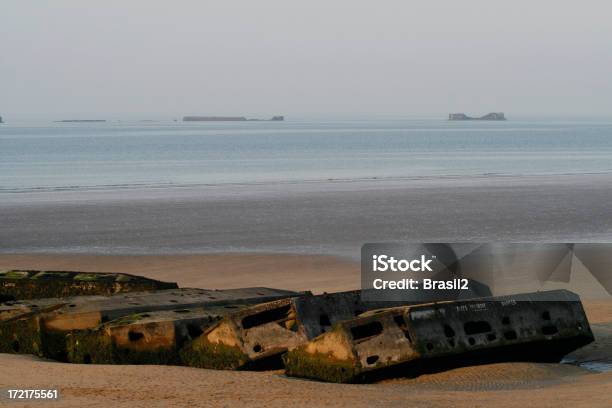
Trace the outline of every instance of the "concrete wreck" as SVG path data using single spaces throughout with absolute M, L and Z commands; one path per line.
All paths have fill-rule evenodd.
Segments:
M 103 324 L 93 329 L 73 331 L 66 336 L 67 347 L 67 361 L 72 363 L 97 364 L 166 364 L 181 365 L 181 360 L 179 352 L 185 343 L 193 339 L 200 337 L 205 330 L 230 312 L 247 307 L 246 303 L 192 308 L 184 308 L 169 310 L 135 313 Z
M 32 354 L 66 362 L 90 364 L 170 364 L 205 368 L 242 370 L 249 369 L 285 368 L 287 375 L 333 382 L 366 382 L 393 376 L 412 376 L 456 366 L 496 361 L 535 361 L 558 362 L 566 354 L 593 341 L 593 335 L 578 296 L 568 291 L 552 291 L 497 297 L 485 297 L 428 303 L 406 303 L 364 300 L 362 291 L 354 291 L 314 295 L 310 293 L 267 288 L 247 288 L 222 290 L 169 288 L 165 285 L 176 285 L 123 274 L 87 274 L 67 272 L 12 271 L 1 275 L 2 294 L 7 300 L 0 304 L 0 352 Z
M 98 299 L 77 299 L 73 303 L 59 302 L 49 308 L 12 317 L 0 324 L 0 350 L 30 353 L 63 361 L 67 359 L 66 336 L 70 333 L 96 328 L 103 323 L 138 313 L 166 310 L 182 309 L 209 306 L 223 306 L 235 304 L 254 304 L 297 295 L 296 292 L 266 288 L 245 288 L 241 289 L 216 290 L 196 289 L 180 289 L 112 295 Z
M 500 361 L 530 361 L 559 362 L 564 355 L 595 340 L 578 296 L 568 291 L 550 291 L 502 297 L 493 297 L 462 301 L 452 301 L 384 309 L 368 312 L 356 318 L 338 323 L 332 330 L 287 353 L 285 361 L 287 375 L 335 382 L 365 382 L 382 377 L 398 375 L 405 376 L 455 366 Z
M 282 367 L 281 355 L 330 330 L 334 324 L 346 320 L 350 320 L 366 311 L 391 305 L 389 302 L 364 302 L 361 298 L 361 290 L 317 295 L 308 294 L 298 297 L 293 297 L 253 306 L 228 314 L 221 320 L 212 326 L 200 336 L 187 344 L 181 352 L 183 361 L 187 365 L 203 368 L 228 369 L 236 369 Z
M 133 275 L 121 273 L 89 273 L 62 271 L 11 270 L 0 272 L 0 301 L 24 299 L 53 298 L 84 295 L 110 295 L 118 293 L 172 289 L 178 288 L 177 284 L 172 282 L 164 282 Z

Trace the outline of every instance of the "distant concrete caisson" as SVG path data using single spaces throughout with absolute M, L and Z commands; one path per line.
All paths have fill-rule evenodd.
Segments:
M 243 116 L 184 116 L 182 121 L 189 122 L 197 121 L 214 122 L 223 122 L 260 121 L 284 121 L 284 116 L 274 116 L 270 119 L 250 119 Z
M 463 113 L 450 113 L 448 120 L 451 121 L 463 121 L 474 120 L 497 121 L 502 121 L 507 120 L 503 112 L 493 112 L 480 117 L 470 117 Z

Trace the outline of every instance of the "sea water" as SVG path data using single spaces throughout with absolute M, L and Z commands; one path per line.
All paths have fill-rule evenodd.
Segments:
M 612 120 L 512 120 L 501 122 L 453 122 L 435 119 L 378 120 L 288 120 L 284 122 L 192 122 L 158 121 L 152 122 L 111 120 L 103 123 L 14 122 L 0 125 L 0 193 L 53 190 L 147 187 L 157 188 L 167 186 L 313 182 L 317 181 L 496 175 L 574 174 L 612 172 Z

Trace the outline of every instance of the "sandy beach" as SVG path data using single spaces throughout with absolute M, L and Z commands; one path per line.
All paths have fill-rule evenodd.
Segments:
M 321 406 L 356 407 L 409 405 L 418 407 L 481 406 L 511 407 L 572 405 L 578 407 L 608 407 L 611 403 L 612 372 L 596 373 L 574 365 L 519 363 L 507 363 L 461 368 L 411 379 L 395 379 L 368 385 L 341 385 L 287 378 L 280 371 L 262 372 L 234 372 L 163 366 L 126 366 L 72 365 L 43 360 L 30 356 L 2 354 L 0 358 L 0 387 L 58 387 L 62 395 L 61 401 L 47 406 L 78 407 L 106 406 L 131 407 L 235 406 L 247 403 L 252 406 L 273 407 L 300 406 L 306 407 Z M 89 271 L 123 271 L 160 279 L 177 280 L 183 286 L 211 287 L 274 286 L 297 290 L 309 289 L 317 292 L 355 289 L 358 285 L 358 265 L 353 261 L 327 256 L 251 254 L 176 255 L 156 256 L 0 254 L 0 269 L 14 268 L 75 269 Z M 574 355 L 580 361 L 607 358 L 612 354 L 612 300 L 585 300 L 585 307 L 597 340 Z
M 397 380 L 387 383 L 363 385 L 341 385 L 299 380 L 283 377 L 281 372 L 228 372 L 176 367 L 148 366 L 75 366 L 38 360 L 28 356 L 0 355 L 3 370 L 0 376 L 0 385 L 5 387 L 17 384 L 23 387 L 59 387 L 63 399 L 56 403 L 46 402 L 44 406 L 79 407 L 101 407 L 111 405 L 117 407 L 232 407 L 244 404 L 261 407 L 364 407 L 391 406 L 446 407 L 452 406 L 477 407 L 573 406 L 578 407 L 609 407 L 612 402 L 609 390 L 612 385 L 612 373 L 591 374 L 572 366 L 553 366 L 542 364 L 515 363 L 463 368 L 417 380 Z

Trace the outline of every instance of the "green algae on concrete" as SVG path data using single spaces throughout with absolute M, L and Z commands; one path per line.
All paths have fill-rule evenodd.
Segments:
M 67 361 L 72 363 L 91 364 L 145 364 L 168 365 L 177 365 L 180 361 L 177 350 L 173 348 L 158 347 L 150 350 L 135 350 L 118 347 L 113 341 L 111 336 L 107 335 L 103 329 L 94 330 L 76 331 L 70 333 L 66 336 L 67 352 Z
M 0 304 L 0 352 L 32 354 L 43 356 L 44 335 L 41 323 L 41 315 L 51 312 L 60 308 L 70 301 L 77 301 L 74 299 L 53 299 L 40 299 L 33 301 L 11 301 Z M 101 298 L 96 296 L 90 297 L 83 297 L 78 300 L 80 301 L 92 300 Z
M 73 363 L 94 364 L 113 364 L 113 352 L 112 343 L 109 337 L 100 335 L 97 330 L 85 330 L 83 331 L 70 333 L 66 336 L 67 352 L 67 357 L 68 361 Z
M 18 318 L 0 322 L 0 353 L 9 353 L 30 354 L 42 356 L 42 346 L 43 342 L 39 319 L 35 316 L 28 316 L 23 318 Z
M 29 277 L 29 273 L 26 271 L 9 271 L 5 272 L 0 272 L 0 278 L 3 278 L 8 280 L 13 279 L 21 279 Z
M 287 375 L 338 383 L 348 383 L 357 382 L 359 371 L 354 362 L 350 360 L 341 360 L 334 358 L 331 354 L 315 353 L 308 353 L 304 351 L 304 346 L 290 351 L 283 356 L 283 360 Z
M 117 273 L 86 273 L 66 271 L 44 271 L 22 270 L 13 270 L 0 273 L 0 301 L 24 299 L 52 298 L 72 296 L 95 295 L 109 295 L 120 293 L 169 289 L 173 289 L 178 287 L 176 283 L 158 281 L 142 277 Z
M 181 363 L 187 366 L 201 368 L 232 370 L 238 369 L 245 365 L 249 360 L 248 356 L 242 352 L 240 348 L 236 346 L 230 346 L 219 343 L 211 343 L 207 341 L 200 341 L 197 339 L 188 344 L 180 350 Z

